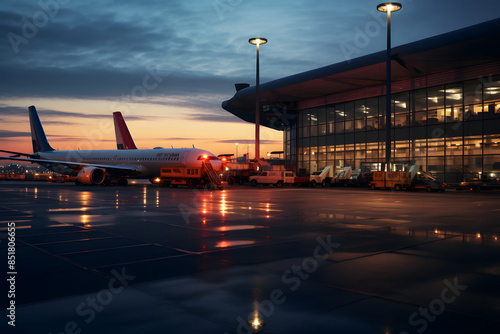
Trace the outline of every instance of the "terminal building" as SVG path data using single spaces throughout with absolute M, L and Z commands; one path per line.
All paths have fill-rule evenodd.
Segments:
M 500 177 L 500 42 L 500 18 L 477 25 L 397 47 L 392 49 L 392 167 L 400 171 L 415 164 L 438 179 L 450 184 L 476 179 Z M 381 169 L 385 159 L 385 123 L 386 50 L 376 53 L 272 81 L 260 85 L 260 125 L 284 131 L 283 144 L 287 168 L 303 174 L 309 174 L 331 164 L 337 172 L 347 166 L 364 171 Z M 222 103 L 223 109 L 249 122 L 255 122 L 255 86 L 237 85 L 237 91 L 233 98 Z

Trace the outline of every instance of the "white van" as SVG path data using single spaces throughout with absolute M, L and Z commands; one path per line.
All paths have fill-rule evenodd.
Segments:
M 257 184 L 270 185 L 272 184 L 280 187 L 285 184 L 293 184 L 295 176 L 294 177 L 294 172 L 290 171 L 265 171 L 258 175 L 250 176 L 250 182 L 252 186 L 257 186 Z

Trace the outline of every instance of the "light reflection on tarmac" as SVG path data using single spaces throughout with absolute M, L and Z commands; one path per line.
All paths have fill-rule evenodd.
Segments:
M 1 182 L 0 187 L 0 223 L 2 258 L 6 259 L 7 245 L 6 234 L 8 222 L 16 222 L 16 328 L 7 325 L 7 311 L 2 312 L 1 333 L 58 333 L 62 332 L 105 333 L 251 333 L 249 321 L 257 314 L 265 322 L 261 333 L 392 333 L 499 332 L 500 306 L 500 226 L 499 195 L 449 192 L 443 194 L 379 191 L 361 189 L 257 188 L 233 185 L 221 191 L 190 190 L 183 188 L 159 188 L 153 185 L 137 184 L 126 187 L 78 187 L 68 184 Z M 1 298 L 4 311 L 7 299 Z

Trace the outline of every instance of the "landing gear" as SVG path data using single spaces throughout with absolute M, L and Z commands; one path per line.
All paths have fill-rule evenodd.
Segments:
M 106 176 L 102 184 L 100 185 L 103 186 L 110 186 L 112 183 L 112 181 L 109 176 Z
M 117 182 L 118 186 L 127 186 L 128 184 L 128 180 L 125 178 L 119 178 Z

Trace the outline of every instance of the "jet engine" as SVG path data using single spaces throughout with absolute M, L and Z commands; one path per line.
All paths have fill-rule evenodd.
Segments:
M 98 185 L 103 183 L 105 179 L 105 170 L 97 167 L 86 167 L 81 170 L 80 171 L 77 176 L 77 182 L 80 182 L 81 184 L 92 185 Z

